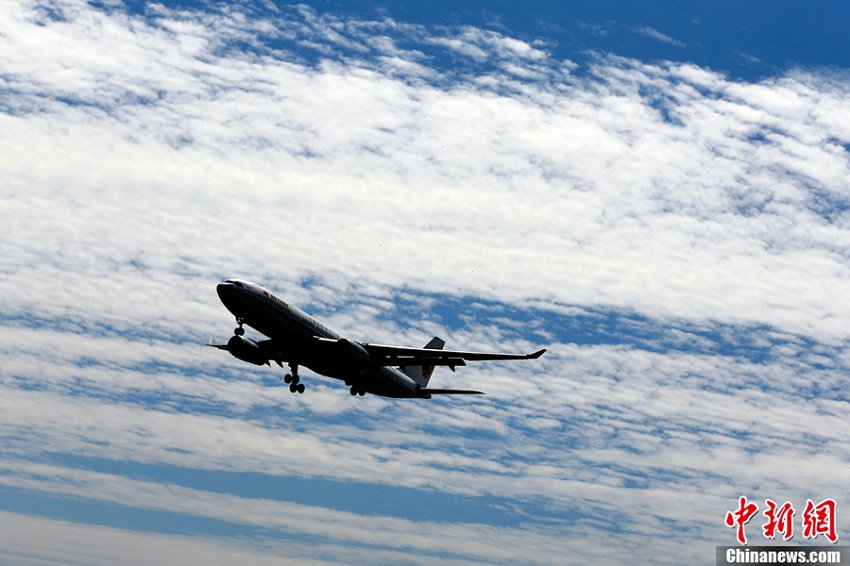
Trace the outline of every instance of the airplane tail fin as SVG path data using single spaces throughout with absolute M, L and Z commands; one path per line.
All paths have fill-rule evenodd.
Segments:
M 429 366 L 403 366 L 400 368 L 404 373 L 415 381 L 421 389 L 427 387 L 434 369 L 433 365 Z M 445 345 L 445 341 L 436 336 L 423 347 L 429 349 L 441 350 Z

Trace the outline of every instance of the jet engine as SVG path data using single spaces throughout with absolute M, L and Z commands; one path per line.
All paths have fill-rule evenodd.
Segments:
M 257 365 L 270 365 L 268 357 L 263 353 L 259 345 L 252 340 L 243 336 L 235 335 L 228 340 L 227 349 L 235 358 Z
M 364 369 L 372 366 L 372 362 L 369 353 L 361 344 L 344 339 L 340 339 L 337 343 L 337 347 L 339 350 L 340 358 L 347 360 L 351 365 L 360 369 Z

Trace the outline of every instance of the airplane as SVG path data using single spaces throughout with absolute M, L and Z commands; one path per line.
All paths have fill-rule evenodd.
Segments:
M 286 362 L 290 370 L 283 379 L 292 393 L 302 393 L 306 390 L 298 371 L 301 365 L 319 374 L 344 381 L 352 396 L 370 394 L 395 398 L 429 398 L 433 395 L 460 394 L 483 394 L 479 391 L 429 388 L 429 382 L 435 366 L 448 366 L 452 371 L 470 361 L 538 359 L 547 349 L 542 349 L 528 355 L 443 350 L 445 342 L 436 336 L 423 348 L 401 347 L 352 341 L 296 307 L 282 300 L 259 285 L 244 280 L 228 279 L 217 285 L 217 293 L 222 303 L 236 318 L 237 326 L 227 344 L 217 344 L 212 340 L 206 345 L 227 351 L 237 359 L 260 366 L 276 362 L 281 368 Z M 245 337 L 245 324 L 270 338 L 258 341 Z

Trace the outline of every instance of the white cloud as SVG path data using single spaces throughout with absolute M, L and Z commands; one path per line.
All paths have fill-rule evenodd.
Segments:
M 446 47 L 465 57 L 470 57 L 478 61 L 482 61 L 494 56 L 499 58 L 526 62 L 544 59 L 548 56 L 546 52 L 536 48 L 524 41 L 506 36 L 495 32 L 473 27 L 465 27 L 458 33 L 430 39 L 430 43 Z
M 636 33 L 677 47 L 686 47 L 685 43 L 659 31 L 651 26 L 643 26 L 632 30 Z

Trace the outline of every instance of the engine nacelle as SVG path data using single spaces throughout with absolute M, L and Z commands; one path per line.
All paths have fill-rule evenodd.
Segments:
M 359 369 L 365 369 L 371 367 L 372 363 L 370 355 L 364 347 L 358 343 L 350 341 L 346 339 L 340 339 L 337 343 L 338 350 L 341 358 L 346 360 L 352 366 Z
M 262 351 L 258 344 L 252 340 L 241 336 L 235 335 L 228 340 L 228 350 L 235 358 L 257 365 L 269 365 L 269 359 Z

